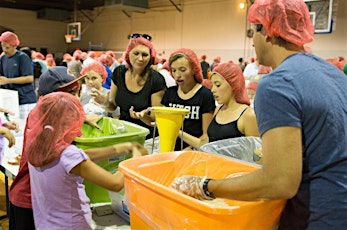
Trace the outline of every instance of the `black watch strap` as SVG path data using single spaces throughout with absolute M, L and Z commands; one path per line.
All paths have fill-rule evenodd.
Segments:
M 211 194 L 208 190 L 208 183 L 209 183 L 211 179 L 205 179 L 203 183 L 203 191 L 206 196 L 211 198 L 214 199 L 215 199 L 215 198 L 212 193 Z

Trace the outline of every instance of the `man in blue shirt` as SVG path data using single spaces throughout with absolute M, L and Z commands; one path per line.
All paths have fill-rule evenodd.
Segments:
M 31 110 L 35 105 L 37 101 L 37 97 L 35 92 L 33 83 L 34 79 L 33 75 L 32 62 L 31 60 L 24 52 L 17 50 L 17 47 L 20 43 L 16 34 L 8 31 L 1 34 L 0 39 L 2 49 L 5 54 L 0 57 L 0 87 L 5 89 L 14 90 L 18 91 L 19 98 L 19 102 L 20 118 L 25 119 Z
M 195 182 L 190 186 L 182 186 L 180 190 L 189 195 L 206 199 L 216 197 L 242 200 L 287 199 L 287 204 L 282 213 L 279 225 L 279 230 L 329 230 L 346 229 L 347 223 L 347 95 L 347 78 L 339 69 L 324 60 L 305 51 L 304 44 L 311 42 L 313 38 L 314 29 L 310 20 L 308 9 L 303 0 L 255 0 L 248 13 L 248 19 L 253 24 L 255 31 L 253 41 L 259 64 L 272 67 L 273 71 L 263 78 L 258 87 L 255 99 L 255 109 L 259 131 L 262 141 L 263 167 L 244 176 L 223 180 L 210 180 L 203 177 L 193 178 Z M 192 177 L 176 178 L 174 185 L 175 189 L 192 181 Z M 201 188 L 194 190 L 197 186 Z

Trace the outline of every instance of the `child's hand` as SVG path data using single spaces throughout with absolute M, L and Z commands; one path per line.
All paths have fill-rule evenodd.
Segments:
M 97 129 L 101 130 L 101 129 L 97 124 L 98 121 L 102 119 L 103 116 L 102 115 L 90 114 L 91 115 L 87 115 L 85 122 L 93 127 L 97 128 Z
M 12 116 L 16 115 L 11 111 L 7 109 L 3 108 L 0 107 L 0 112 L 7 113 Z
M 108 93 L 105 95 L 104 95 L 98 90 L 94 88 L 93 87 L 90 91 L 89 95 L 93 97 L 95 102 L 101 105 L 103 105 L 107 102 L 108 98 Z
M 9 129 L 9 130 L 13 130 L 17 132 L 19 131 L 19 124 L 17 122 L 11 121 L 9 122 L 3 123 L 3 127 L 5 127 Z
M 132 105 L 129 110 L 129 112 L 130 116 L 134 119 L 141 119 L 145 117 L 146 115 L 147 117 L 150 110 L 150 108 L 145 109 L 140 112 L 136 112 L 135 113 L 134 108 Z
M 148 150 L 142 145 L 136 142 L 132 142 L 132 156 L 135 157 L 143 156 L 148 155 Z
M 0 127 L 0 135 L 4 136 L 8 141 L 9 142 L 8 147 L 13 147 L 11 146 L 15 145 L 16 141 L 14 136 L 13 134 L 8 128 L 4 127 Z

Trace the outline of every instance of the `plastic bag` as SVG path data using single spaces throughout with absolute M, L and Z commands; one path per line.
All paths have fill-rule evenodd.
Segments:
M 101 129 L 99 130 L 87 124 L 84 124 L 82 128 L 82 133 L 84 138 L 92 138 L 99 137 L 108 136 L 125 133 L 127 132 L 125 125 L 121 122 L 112 118 L 106 117 L 104 117 L 97 123 Z
M 200 147 L 200 151 L 216 154 L 241 160 L 253 163 L 256 163 L 260 161 L 260 156 L 254 153 L 254 150 L 263 148 L 262 147 L 261 139 L 259 137 L 255 137 L 249 136 L 251 137 L 245 137 L 231 138 L 208 143 Z

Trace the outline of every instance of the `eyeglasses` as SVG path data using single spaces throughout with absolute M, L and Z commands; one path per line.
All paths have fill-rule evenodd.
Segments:
M 130 39 L 139 38 L 137 37 L 142 37 L 150 41 L 152 40 L 152 37 L 150 35 L 146 34 L 143 34 L 135 33 L 130 35 Z
M 254 28 L 256 32 L 260 32 L 262 30 L 263 26 L 262 24 L 253 24 L 254 26 Z

